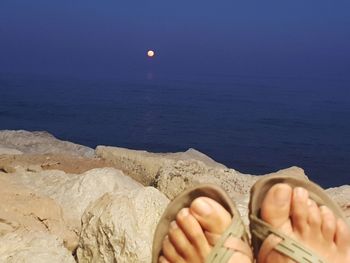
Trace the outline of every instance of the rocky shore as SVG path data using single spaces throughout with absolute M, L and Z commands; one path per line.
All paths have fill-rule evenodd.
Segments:
M 161 215 L 170 200 L 187 187 L 201 183 L 215 183 L 225 189 L 236 203 L 247 224 L 247 206 L 249 199 L 249 189 L 258 176 L 243 174 L 216 162 L 208 156 L 193 149 L 178 153 L 152 153 L 115 147 L 99 146 L 95 149 L 60 140 L 45 132 L 10 131 L 6 130 L 0 133 L 0 262 L 52 262 L 150 262 L 153 233 Z M 339 203 L 350 220 L 350 185 L 327 189 L 330 196 Z M 304 171 L 297 167 L 291 167 L 275 173 L 305 176 Z

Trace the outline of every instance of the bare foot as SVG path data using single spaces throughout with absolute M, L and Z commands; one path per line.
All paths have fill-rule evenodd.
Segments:
M 163 242 L 162 255 L 159 259 L 159 263 L 171 263 L 176 262 L 199 263 L 204 262 L 206 258 L 209 254 L 212 248 L 221 235 L 231 223 L 232 219 L 230 214 L 217 202 L 207 197 L 199 197 L 193 201 L 189 208 L 184 208 L 177 214 L 176 221 L 172 221 L 168 234 Z M 249 256 L 236 251 L 232 256 L 229 262 L 251 263 Z
M 333 212 L 325 206 L 318 207 L 316 203 L 309 198 L 308 192 L 304 188 L 298 187 L 292 189 L 288 184 L 276 184 L 268 192 L 262 204 L 260 217 L 275 228 L 299 242 L 310 249 L 327 262 L 346 263 L 350 263 L 350 230 L 344 221 L 336 218 Z M 263 243 L 260 249 L 257 261 L 259 263 L 288 263 L 294 261 L 287 257 L 272 249 L 273 244 L 279 241 L 273 236 L 269 236 Z

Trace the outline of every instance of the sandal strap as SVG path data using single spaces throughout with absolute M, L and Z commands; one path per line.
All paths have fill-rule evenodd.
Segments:
M 228 262 L 231 257 L 235 252 L 239 252 L 244 254 L 248 256 L 249 258 L 253 259 L 252 253 L 251 249 L 249 245 L 249 240 L 246 233 L 245 227 L 239 215 L 234 215 L 231 225 L 229 226 L 216 243 L 210 254 L 207 257 L 205 263 L 217 263 Z M 230 243 L 231 239 L 235 239 L 236 240 Z
M 263 241 L 271 235 L 277 236 L 281 240 L 273 249 L 287 256 L 295 261 L 299 263 L 327 263 L 323 259 L 314 253 L 314 252 L 307 248 L 299 242 L 298 242 L 275 229 L 269 224 L 254 215 L 250 215 L 250 221 L 252 226 L 252 230 L 251 234 L 260 240 Z

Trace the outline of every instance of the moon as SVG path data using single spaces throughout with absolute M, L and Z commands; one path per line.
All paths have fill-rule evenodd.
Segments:
M 147 53 L 147 56 L 151 58 L 152 57 L 154 57 L 155 53 L 153 50 L 149 50 Z

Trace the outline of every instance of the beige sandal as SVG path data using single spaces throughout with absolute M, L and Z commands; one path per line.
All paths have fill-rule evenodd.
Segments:
M 299 242 L 285 235 L 281 232 L 275 229 L 270 225 L 258 217 L 259 216 L 261 205 L 269 189 L 274 185 L 280 183 L 285 183 L 289 185 L 293 188 L 298 187 L 302 187 L 308 191 L 310 198 L 316 202 L 319 206 L 324 205 L 331 209 L 338 218 L 342 218 L 346 223 L 347 221 L 341 209 L 334 201 L 330 199 L 322 188 L 315 184 L 304 179 L 290 176 L 274 176 L 265 177 L 257 181 L 251 190 L 251 195 L 249 207 L 250 215 L 250 230 L 252 237 L 252 242 L 255 258 L 258 258 L 260 248 L 264 240 L 272 236 L 279 241 L 270 249 L 274 249 L 299 263 L 327 263 L 322 258 Z M 265 259 L 259 259 L 263 263 Z M 263 253 L 267 255 L 269 253 Z
M 239 213 L 234 204 L 226 192 L 219 187 L 214 185 L 206 184 L 205 185 L 201 185 L 188 189 L 175 198 L 168 206 L 160 220 L 156 229 L 153 242 L 152 263 L 157 263 L 161 252 L 163 239 L 167 235 L 170 223 L 175 219 L 178 212 L 185 207 L 190 207 L 192 201 L 198 197 L 209 197 L 221 204 L 233 217 L 232 223 L 224 233 L 223 233 L 218 241 L 205 261 L 207 263 L 226 263 L 236 251 L 242 253 L 252 259 L 252 253 L 249 241 L 249 238 Z M 234 242 L 225 242 L 229 239 L 234 239 Z M 228 247 L 227 243 L 234 243 L 232 244 Z

